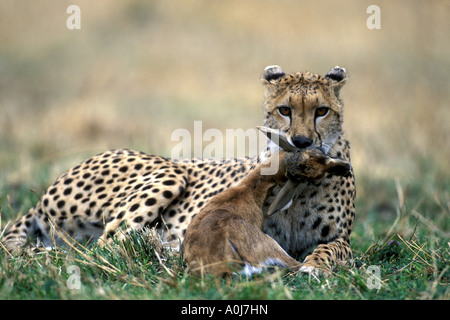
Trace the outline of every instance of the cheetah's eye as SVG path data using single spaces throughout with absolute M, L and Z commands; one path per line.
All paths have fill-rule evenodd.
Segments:
M 290 108 L 286 106 L 281 106 L 279 107 L 278 108 L 278 113 L 279 111 L 280 115 L 285 116 L 290 116 L 291 114 L 291 108 Z
M 315 112 L 315 116 L 316 118 L 318 117 L 322 117 L 328 114 L 329 110 L 329 108 L 327 107 L 320 107 L 318 108 L 317 108 Z

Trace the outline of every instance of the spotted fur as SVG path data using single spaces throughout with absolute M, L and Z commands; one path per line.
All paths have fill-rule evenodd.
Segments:
M 76 239 L 99 239 L 101 244 L 110 242 L 113 235 L 119 236 L 132 229 L 138 230 L 144 227 L 156 227 L 165 241 L 182 241 L 187 227 L 193 218 L 205 205 L 208 201 L 224 190 L 238 183 L 254 166 L 257 159 L 205 160 L 174 161 L 167 158 L 124 149 L 105 152 L 83 162 L 60 176 L 28 213 L 17 219 L 5 233 L 1 242 L 7 250 L 18 253 L 31 237 L 46 246 L 59 245 L 63 241 L 51 231 L 53 226 L 57 226 Z M 280 67 L 272 66 L 265 69 L 261 80 L 266 88 L 264 110 L 266 126 L 283 131 L 290 142 L 299 148 L 319 147 L 330 156 L 350 161 L 350 145 L 342 132 L 343 106 L 338 94 L 347 77 L 344 69 L 335 67 L 325 77 L 307 72 L 286 75 Z M 355 214 L 354 202 L 355 194 L 354 176 L 352 171 L 348 177 L 328 177 L 317 183 L 307 183 L 298 193 L 291 206 L 284 211 L 264 219 L 264 231 L 293 257 L 298 259 L 302 257 L 312 248 L 319 246 L 304 261 L 304 266 L 311 268 L 326 268 L 334 263 L 343 263 L 351 258 L 350 235 Z M 281 106 L 290 108 L 290 116 L 284 116 L 279 112 Z M 329 108 L 325 116 L 317 117 L 317 108 Z M 263 207 L 263 213 L 267 211 L 273 197 L 269 196 Z M 280 185 L 273 189 L 273 196 L 281 189 Z M 271 155 L 269 150 L 263 157 Z

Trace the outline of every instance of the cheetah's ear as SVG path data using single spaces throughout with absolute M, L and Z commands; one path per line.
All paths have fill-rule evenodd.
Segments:
M 265 68 L 261 76 L 261 81 L 263 84 L 267 84 L 270 83 L 271 80 L 274 80 L 279 79 L 279 78 L 284 76 L 285 74 L 283 70 L 280 66 L 274 65 L 270 65 Z
M 342 87 L 346 82 L 348 78 L 347 72 L 345 68 L 341 68 L 337 66 L 333 68 L 325 75 L 325 78 L 331 80 L 331 85 L 334 89 L 336 96 L 339 96 L 339 92 Z

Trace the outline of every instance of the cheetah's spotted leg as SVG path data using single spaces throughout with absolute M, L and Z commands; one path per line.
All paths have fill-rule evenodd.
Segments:
M 332 265 L 344 265 L 352 260 L 352 252 L 349 243 L 345 240 L 341 238 L 327 244 L 322 244 L 317 247 L 313 252 L 305 258 L 304 263 L 300 270 L 302 272 L 308 273 L 316 275 L 319 273 L 330 274 L 332 269 Z
M 177 173 L 176 177 L 167 178 L 167 168 L 158 170 L 151 173 L 150 178 L 146 177 L 147 182 L 143 183 L 140 187 L 126 196 L 120 204 L 116 214 L 112 216 L 106 224 L 105 229 L 102 235 L 99 239 L 99 245 L 102 246 L 107 243 L 111 244 L 113 236 L 117 235 L 118 239 L 122 239 L 133 230 L 140 230 L 146 227 L 152 227 L 161 222 L 161 216 L 164 211 L 171 203 L 171 202 L 182 194 L 185 189 L 188 179 L 188 174 L 185 167 L 181 165 L 172 164 Z M 118 232 L 121 226 L 127 227 L 119 234 Z
M 25 245 L 29 236 L 31 233 L 31 219 L 26 218 L 26 216 L 23 216 L 18 219 L 15 222 L 8 230 L 8 234 L 2 241 L 2 246 L 9 252 L 15 255 L 18 254 Z
M 52 246 L 52 240 L 49 233 L 45 231 L 47 230 L 41 224 L 35 213 L 40 206 L 40 202 L 33 208 L 31 208 L 27 214 L 18 218 L 8 229 L 6 233 L 4 238 L 2 240 L 1 247 L 5 249 L 10 253 L 14 255 L 18 255 L 27 244 L 29 242 L 29 238 L 38 235 L 41 241 L 40 245 L 48 247 Z

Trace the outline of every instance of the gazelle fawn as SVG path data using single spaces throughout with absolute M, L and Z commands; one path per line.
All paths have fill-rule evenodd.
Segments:
M 270 158 L 256 166 L 239 184 L 224 191 L 212 199 L 194 218 L 187 229 L 181 249 L 191 272 L 202 275 L 207 273 L 215 275 L 223 275 L 241 272 L 248 274 L 261 271 L 263 267 L 276 266 L 286 267 L 292 270 L 297 270 L 303 265 L 288 255 L 276 241 L 262 231 L 263 225 L 263 202 L 277 184 L 289 184 L 293 188 L 297 187 L 303 182 L 314 182 L 321 179 L 327 175 L 347 175 L 350 170 L 350 164 L 345 160 L 329 158 L 319 149 L 288 151 L 282 150 L 273 154 Z M 271 174 L 265 174 L 264 170 L 278 163 L 277 170 Z M 285 195 L 294 195 L 295 192 L 286 191 Z M 273 214 L 281 209 L 268 213 Z

